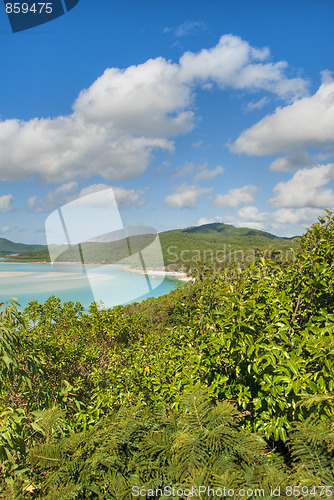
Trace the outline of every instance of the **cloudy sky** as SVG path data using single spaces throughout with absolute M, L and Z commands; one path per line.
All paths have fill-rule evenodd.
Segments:
M 270 0 L 124 0 L 120 2 L 81 0 L 71 12 L 43 26 L 13 34 L 3 9 L 0 5 L 0 54 L 1 68 L 0 91 L 0 237 L 27 243 L 45 243 L 45 220 L 52 211 L 73 199 L 113 186 L 124 224 L 150 225 L 159 231 L 217 221 L 262 229 L 283 236 L 301 234 L 325 209 L 334 207 L 334 33 L 333 29 L 334 7 L 332 0 Z

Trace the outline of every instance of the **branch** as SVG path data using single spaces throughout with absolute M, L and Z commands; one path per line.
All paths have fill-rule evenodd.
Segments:
M 297 313 L 298 310 L 300 305 L 301 299 L 301 291 L 298 298 L 297 304 L 292 317 L 291 324 L 293 323 L 296 317 Z M 292 330 L 292 324 L 289 329 L 288 334 L 290 334 Z
M 195 395 L 194 397 L 194 406 L 197 418 L 198 421 L 201 429 L 203 432 L 203 428 L 200 420 L 199 417 L 195 401 L 196 399 Z

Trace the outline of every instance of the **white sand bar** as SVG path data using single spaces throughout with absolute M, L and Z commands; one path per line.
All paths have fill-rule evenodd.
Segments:
M 185 273 L 173 271 L 169 271 L 149 269 L 142 270 L 142 269 L 129 268 L 122 271 L 127 272 L 128 272 L 136 274 L 145 274 L 153 276 L 168 276 L 177 279 L 181 281 L 190 281 L 193 279 L 185 274 Z
M 5 272 L 0 272 L 0 278 L 2 277 L 6 278 L 7 277 L 21 276 L 25 276 L 33 274 L 33 272 L 17 271 L 3 271 Z

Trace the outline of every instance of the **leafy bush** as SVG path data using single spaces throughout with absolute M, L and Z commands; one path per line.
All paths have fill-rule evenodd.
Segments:
M 334 312 L 334 216 L 328 212 L 298 242 L 299 248 L 294 262 L 286 263 L 260 256 L 245 270 L 227 268 L 222 272 L 199 263 L 195 280 L 160 298 L 104 310 L 93 305 L 86 314 L 79 303 L 64 303 L 52 296 L 43 305 L 32 301 L 23 313 L 18 312 L 13 302 L 1 314 L 0 343 L 0 446 L 2 487 L 9 498 L 128 498 L 133 485 L 146 484 L 153 488 L 166 484 L 175 485 L 260 485 L 291 484 L 308 486 L 313 479 L 317 485 L 329 485 L 333 475 Z

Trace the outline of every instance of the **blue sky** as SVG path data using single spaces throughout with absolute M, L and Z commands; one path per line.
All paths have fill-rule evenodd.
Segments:
M 262 229 L 283 236 L 299 235 L 327 209 L 334 207 L 334 84 L 333 33 L 334 5 L 332 1 L 238 0 L 193 0 L 99 1 L 80 0 L 79 4 L 66 15 L 39 27 L 13 34 L 4 10 L 0 5 L 0 54 L 1 68 L 0 91 L 0 237 L 27 243 L 45 243 L 44 221 L 52 211 L 75 198 L 113 186 L 124 223 L 154 226 L 159 231 L 217 221 Z

